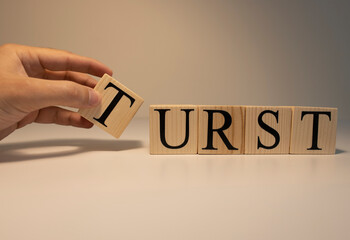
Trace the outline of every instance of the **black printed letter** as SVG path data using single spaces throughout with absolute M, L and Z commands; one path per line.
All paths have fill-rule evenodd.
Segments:
M 278 117 L 279 111 L 274 112 L 270 110 L 266 110 L 262 112 L 261 112 L 258 117 L 258 123 L 260 127 L 275 137 L 275 142 L 274 144 L 270 146 L 266 146 L 261 143 L 260 138 L 259 136 L 258 139 L 258 144 L 257 149 L 261 148 L 268 149 L 272 149 L 278 146 L 278 145 L 280 141 L 280 136 L 278 132 L 276 130 L 264 123 L 262 119 L 264 114 L 268 113 L 271 114 L 276 118 L 276 122 L 278 123 Z
M 160 122 L 160 139 L 162 143 L 166 148 L 173 149 L 178 149 L 182 148 L 188 143 L 189 137 L 189 113 L 192 111 L 194 111 L 194 109 L 181 109 L 181 111 L 184 111 L 186 115 L 186 129 L 185 138 L 182 144 L 181 144 L 177 146 L 172 146 L 167 143 L 165 136 L 165 118 L 166 112 L 170 110 L 171 109 L 154 109 L 154 111 L 158 111 L 159 112 Z
M 219 135 L 228 149 L 231 150 L 238 150 L 238 149 L 232 146 L 232 145 L 227 138 L 223 131 L 227 129 L 231 126 L 232 121 L 232 117 L 231 116 L 228 112 L 221 110 L 205 110 L 208 114 L 208 125 L 207 142 L 207 146 L 201 149 L 205 150 L 203 149 L 212 150 L 216 150 L 218 149 L 213 147 L 213 132 L 216 131 Z M 219 113 L 223 115 L 225 120 L 225 121 L 222 127 L 217 129 L 213 129 L 213 114 L 215 113 Z
M 116 106 L 120 100 L 124 95 L 130 99 L 131 103 L 130 107 L 132 106 L 135 101 L 135 99 L 125 92 L 113 84 L 114 83 L 109 82 L 107 86 L 104 88 L 106 89 L 110 87 L 114 88 L 114 89 L 118 90 L 118 93 L 111 102 L 103 113 L 98 119 L 94 117 L 93 119 L 94 119 L 106 127 L 108 126 L 105 123 L 106 120 L 110 114 Z
M 331 112 L 326 112 L 308 111 L 302 111 L 301 116 L 301 120 L 303 120 L 303 117 L 308 114 L 312 114 L 313 116 L 313 129 L 312 140 L 312 144 L 311 148 L 306 149 L 308 150 L 323 150 L 320 148 L 318 148 L 318 137 L 319 119 L 319 115 L 323 114 L 328 116 L 328 117 L 331 122 Z

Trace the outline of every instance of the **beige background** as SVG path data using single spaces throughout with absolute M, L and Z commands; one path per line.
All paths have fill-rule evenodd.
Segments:
M 348 1 L 146 1 L 90 1 L 66 0 L 58 1 L 38 0 L 24 1 L 0 0 L 0 44 L 9 42 L 37 46 L 59 48 L 95 58 L 105 63 L 115 71 L 114 76 L 145 99 L 145 104 L 138 113 L 137 117 L 147 117 L 149 104 L 210 104 L 277 105 L 301 105 L 339 107 L 339 120 L 350 120 L 349 96 L 350 84 L 350 47 L 350 16 L 348 12 L 350 5 Z

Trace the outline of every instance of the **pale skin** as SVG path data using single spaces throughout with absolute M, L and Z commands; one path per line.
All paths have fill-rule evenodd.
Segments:
M 94 59 L 80 56 L 69 52 L 53 49 L 32 47 L 13 44 L 0 45 L 0 140 L 4 138 L 16 130 L 34 122 L 39 123 L 52 123 L 84 128 L 89 128 L 94 125 L 75 112 L 57 106 L 64 106 L 76 108 L 87 108 L 96 106 L 100 103 L 101 99 L 100 95 L 92 89 L 96 86 L 96 80 L 90 75 L 100 77 L 105 73 L 112 75 L 112 71 L 108 67 Z

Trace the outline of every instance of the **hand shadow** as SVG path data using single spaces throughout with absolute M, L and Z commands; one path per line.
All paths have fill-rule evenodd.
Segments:
M 81 153 L 92 151 L 123 151 L 142 147 L 142 142 L 138 140 L 109 140 L 87 139 L 62 139 L 58 140 L 45 140 L 29 142 L 15 143 L 4 144 L 0 144 L 0 163 L 20 161 L 48 158 L 60 157 L 64 156 L 75 155 Z M 41 152 L 35 151 L 31 153 L 25 149 L 34 149 L 39 148 Z M 51 150 L 55 147 L 61 147 L 61 149 L 56 151 Z

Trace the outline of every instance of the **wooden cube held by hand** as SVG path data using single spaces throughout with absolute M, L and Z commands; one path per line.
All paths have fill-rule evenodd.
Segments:
M 96 107 L 80 109 L 78 112 L 85 118 L 113 136 L 119 138 L 144 101 L 144 100 L 132 91 L 116 80 L 109 75 L 105 74 L 99 81 L 94 89 L 101 94 L 102 98 L 101 104 Z

